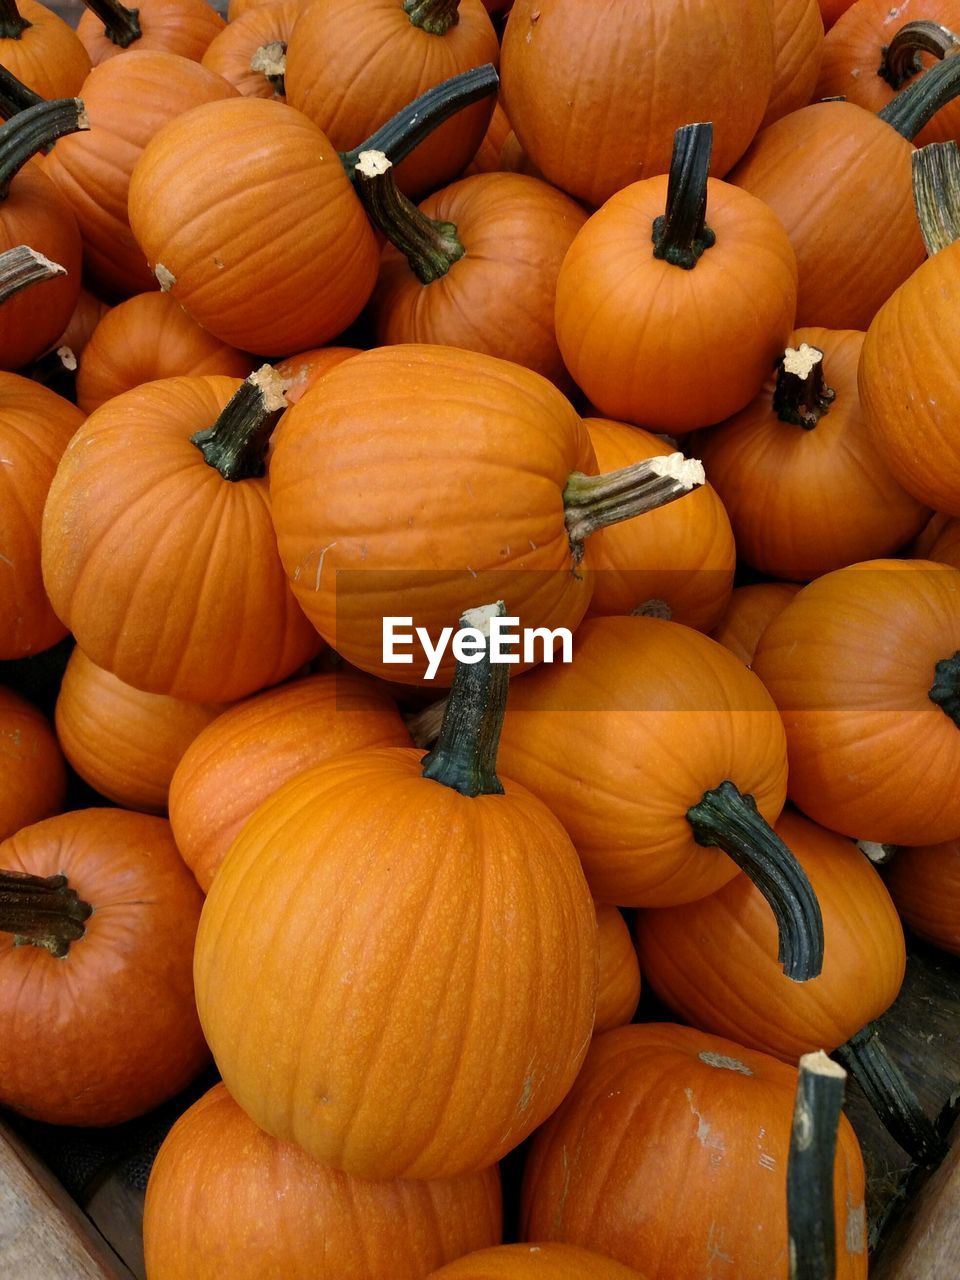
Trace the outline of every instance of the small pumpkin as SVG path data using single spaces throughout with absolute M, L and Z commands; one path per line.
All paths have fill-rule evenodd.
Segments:
M 426 1280 L 642 1280 L 640 1273 L 617 1262 L 612 1258 L 572 1245 L 550 1242 L 542 1244 L 506 1244 L 468 1254 L 430 1274 Z
M 219 12 L 203 0 L 140 0 L 136 8 L 126 6 L 119 0 L 83 0 L 86 8 L 77 25 L 77 34 L 87 51 L 94 68 L 126 51 L 163 51 L 198 62 L 214 37 L 224 29 L 225 23 Z
M 599 974 L 594 1035 L 630 1022 L 636 1011 L 641 989 L 641 974 L 636 953 L 627 924 L 618 908 L 605 904 L 596 903 L 598 934 Z
M 339 346 L 330 346 L 304 351 L 276 363 L 274 368 L 283 381 L 286 398 L 290 405 L 296 404 L 306 391 L 330 369 L 359 352 L 360 348 Z
M 65 19 L 39 0 L 0 0 L 0 64 L 43 99 L 58 99 L 77 95 L 91 65 L 89 56 L 76 33 Z
M 960 900 L 960 840 L 952 840 L 940 844 L 898 849 L 884 871 L 884 879 L 901 916 L 912 932 L 922 939 L 945 951 L 960 955 L 960 915 L 957 905 Z
M 201 60 L 202 64 L 223 77 L 243 95 L 285 100 L 285 57 L 286 47 L 298 14 L 304 6 L 302 0 L 272 0 L 248 9 L 233 20 L 210 42 Z
M 13 690 L 0 685 L 0 840 L 4 840 L 26 826 L 56 813 L 62 808 L 66 791 L 66 771 L 63 756 L 52 728 L 43 713 Z
M 734 588 L 726 613 L 711 633 L 712 637 L 750 666 L 759 640 L 770 621 L 781 611 L 800 589 L 800 584 L 780 582 L 760 582 Z

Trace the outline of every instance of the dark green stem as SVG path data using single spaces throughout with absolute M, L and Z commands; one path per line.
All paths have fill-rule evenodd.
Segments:
M 897 1066 L 888 1055 L 880 1037 L 878 1023 L 871 1022 L 833 1052 L 856 1081 L 876 1114 L 893 1138 L 914 1161 L 923 1166 L 934 1166 L 941 1161 L 945 1152 L 945 1143 L 921 1108 L 918 1100 Z
M 266 364 L 247 378 L 237 390 L 212 426 L 196 432 L 189 439 L 198 447 L 207 463 L 219 471 L 225 480 L 234 481 L 260 477 L 265 474 L 265 459 L 270 437 L 277 421 L 287 405 L 279 375 Z
M 7 69 L 0 65 L 0 118 L 7 120 L 31 106 L 35 106 L 45 101 L 40 95 L 31 90 Z M 1 6 L 4 0 L 0 0 Z
M 821 973 L 823 958 L 823 926 L 819 904 L 805 872 L 789 849 L 760 814 L 752 795 L 741 793 L 732 781 L 726 779 L 716 788 L 706 792 L 698 803 L 686 812 L 697 844 L 721 848 L 744 871 L 769 904 L 777 921 L 779 938 L 778 957 L 786 976 L 797 982 L 807 981 Z
M 955 141 L 930 144 L 914 152 L 912 159 L 913 196 L 919 222 L 928 254 L 932 256 L 960 238 L 960 149 Z
M 715 233 L 706 225 L 707 181 L 711 158 L 713 125 L 708 122 L 682 126 L 675 131 L 668 185 L 665 215 L 655 218 L 653 225 L 654 256 L 684 269 L 693 269 L 704 251 L 715 244 Z
M 951 657 L 936 663 L 934 681 L 927 696 L 960 728 L 960 650 Z
M 16 945 L 32 945 L 46 949 L 57 958 L 67 956 L 71 944 L 84 936 L 85 922 L 92 913 L 92 907 L 81 899 L 62 874 L 45 877 L 4 869 L 0 874 L 0 932 L 12 934 Z
M 491 662 L 489 643 L 480 661 L 471 664 L 458 661 L 436 746 L 422 761 L 422 775 L 471 797 L 483 794 L 502 794 L 504 789 L 496 773 L 496 760 L 506 703 L 509 666 L 502 662 Z M 460 619 L 460 629 L 471 627 L 488 636 L 491 619 L 505 616 L 505 604 L 500 601 L 495 604 L 468 611 Z
M 920 52 L 927 52 L 940 59 L 960 49 L 960 41 L 949 29 L 933 21 L 917 20 L 903 25 L 895 34 L 888 45 L 882 47 L 880 64 L 877 73 L 893 90 L 899 90 L 907 81 L 924 70 Z
M 702 463 L 676 453 L 647 459 L 604 475 L 590 476 L 577 472 L 570 474 L 563 494 L 566 528 L 575 565 L 583 559 L 585 539 L 600 529 L 666 505 L 703 484 L 705 479 Z
M 390 162 L 382 152 L 366 151 L 361 154 L 355 179 L 355 189 L 371 221 L 405 257 L 420 282 L 425 285 L 445 275 L 453 264 L 463 256 L 465 251 L 457 236 L 455 224 L 430 219 L 397 188 Z
M 104 34 L 113 43 L 124 49 L 141 37 L 142 33 L 139 21 L 139 10 L 127 8 L 117 0 L 83 0 L 84 5 L 99 18 L 104 25 Z
M 412 24 L 431 34 L 441 36 L 451 27 L 459 22 L 459 0 L 404 0 L 404 10 Z
M 911 141 L 940 109 L 960 94 L 960 58 L 950 56 L 929 69 L 895 97 L 878 112 L 878 116 Z
M 251 57 L 250 66 L 251 71 L 262 73 L 272 86 L 277 96 L 286 97 L 285 82 L 285 62 L 287 47 L 286 41 L 273 41 L 258 48 Z
M 19 39 L 24 31 L 33 25 L 21 16 L 14 0 L 0 0 L 0 39 Z
M 787 1167 L 787 1203 L 789 1242 L 789 1280 L 834 1280 L 836 1273 L 836 1228 L 834 1202 L 834 1162 L 847 1073 L 819 1050 L 800 1057 L 795 1107 Z
M 812 430 L 827 412 L 836 395 L 835 391 L 824 384 L 823 350 L 802 343 L 799 349 L 788 348 L 779 363 L 772 407 L 781 421 Z
M 7 197 L 12 180 L 31 157 L 62 136 L 88 129 L 89 125 L 82 101 L 78 99 L 60 99 L 41 103 L 21 111 L 0 127 L 0 201 Z
M 53 262 L 28 246 L 20 245 L 0 253 L 0 306 L 21 291 L 33 285 L 58 276 L 68 274 L 62 265 Z
M 496 92 L 499 82 L 496 70 L 490 63 L 455 76 L 425 92 L 374 132 L 366 141 L 349 151 L 339 153 L 350 182 L 355 181 L 360 154 L 365 151 L 383 151 L 393 164 L 398 164 L 441 124 L 462 109 Z

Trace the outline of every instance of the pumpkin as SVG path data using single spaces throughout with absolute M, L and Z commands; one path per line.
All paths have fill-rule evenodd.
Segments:
M 0 468 L 0 543 L 3 558 L 0 562 L 0 659 L 14 659 L 45 650 L 64 637 L 68 630 L 52 610 L 42 583 L 40 547 L 41 519 L 48 490 L 67 442 L 84 421 L 83 413 L 56 393 L 21 375 L 0 372 L 0 456 L 7 460 Z
M 711 148 L 711 126 L 703 124 L 678 129 L 670 177 L 652 177 L 621 189 L 594 213 L 577 235 L 564 260 L 557 284 L 556 321 L 558 343 L 568 369 L 601 415 L 673 434 L 716 422 L 744 407 L 761 388 L 792 326 L 796 302 L 796 261 L 781 224 L 764 204 L 727 183 L 705 176 Z
M 136 690 L 97 666 L 76 646 L 68 659 L 56 704 L 55 718 L 59 742 L 73 769 L 103 796 L 124 807 L 150 813 L 165 813 L 170 779 L 182 755 L 196 736 L 223 710 L 222 705 L 191 702 Z
M 596 903 L 598 937 L 599 973 L 594 1034 L 598 1034 L 631 1021 L 636 1010 L 641 990 L 641 975 L 636 954 L 627 924 L 618 908 L 605 904 Z
M 591 890 L 599 900 L 627 906 L 662 906 L 688 902 L 715 892 L 738 874 L 735 862 L 756 877 L 753 857 L 774 859 L 793 886 L 791 906 L 783 899 L 774 906 L 781 928 L 781 958 L 791 976 L 818 971 L 817 907 L 789 853 L 766 826 L 780 815 L 786 786 L 786 744 L 779 715 L 761 682 L 722 646 L 688 627 L 650 617 L 588 618 L 577 630 L 571 664 L 540 667 L 516 680 L 500 746 L 503 768 L 545 802 L 563 822 L 579 852 Z
M 205 0 L 139 0 L 137 8 L 129 8 L 117 0 L 83 0 L 86 8 L 77 25 L 77 34 L 87 51 L 94 67 L 127 51 L 163 51 L 199 61 L 210 42 L 225 27 L 224 18 Z
M 609 1257 L 575 1246 L 551 1242 L 533 1245 L 520 1243 L 508 1244 L 482 1250 L 466 1255 L 430 1274 L 426 1280 L 639 1280 L 639 1273 L 622 1265 Z
M 763 128 L 792 111 L 808 105 L 815 96 L 828 96 L 815 93 L 825 48 L 823 20 L 817 0 L 774 0 L 774 72 L 773 85 L 766 109 L 759 127 Z
M 427 1270 L 468 1251 L 499 1241 L 502 1215 L 497 1167 L 446 1180 L 366 1182 L 320 1164 L 293 1144 L 279 1142 L 257 1128 L 219 1083 L 181 1116 L 164 1140 L 153 1166 L 147 1187 L 143 1224 L 146 1265 L 151 1280 L 222 1280 L 226 1270 L 234 1280 L 314 1280 L 320 1274 L 334 1275 L 340 1280 L 422 1280 Z
M 268 369 L 244 382 L 214 375 L 164 379 L 119 395 L 96 410 L 72 439 L 51 484 L 42 522 L 42 570 L 51 603 L 89 658 L 125 682 L 145 691 L 206 703 L 231 701 L 289 676 L 317 650 L 316 636 L 290 594 L 276 551 L 263 463 L 266 441 L 284 402 Z
M 766 575 L 804 581 L 857 561 L 884 556 L 901 548 L 921 527 L 930 513 L 901 487 L 875 450 L 861 410 L 856 375 L 865 336 L 859 332 L 810 328 L 795 331 L 776 371 L 755 401 L 743 411 L 693 441 L 730 518 L 739 556 Z
M 960 568 L 960 519 L 940 513 L 935 513 L 914 541 L 910 544 L 909 553 L 912 557 L 937 561 Z
M 274 368 L 283 381 L 286 398 L 290 405 L 295 404 L 311 386 L 331 368 L 358 353 L 360 349 L 353 347 L 331 346 L 311 349 L 289 357 L 276 363 Z
M 943 950 L 960 955 L 960 916 L 956 907 L 960 899 L 960 840 L 952 840 L 940 844 L 898 849 L 884 872 L 885 882 L 900 914 L 913 933 Z
M 932 844 L 960 836 L 960 798 L 955 783 L 960 760 L 955 689 L 960 647 L 960 570 L 930 561 L 882 559 L 855 564 L 823 576 L 804 587 L 764 631 L 752 665 L 780 709 L 786 730 L 789 755 L 789 797 L 812 820 L 856 839 L 895 844 Z
M 835 23 L 845 10 L 849 8 L 854 2 L 854 0 L 819 0 L 819 4 L 823 15 L 825 28 L 829 29 Z
M 493 111 L 486 133 L 469 165 L 464 169 L 463 176 L 470 176 L 476 173 L 496 172 L 506 168 L 501 162 L 502 150 L 509 136 L 513 136 L 512 129 L 499 97 Z
M 76 96 L 90 68 L 90 59 L 82 43 L 70 25 L 58 14 L 38 0 L 0 0 L 0 64 L 42 98 L 55 99 Z
M 76 305 L 68 323 L 55 345 L 57 348 L 67 347 L 76 358 L 81 356 L 88 341 L 100 320 L 110 308 L 109 304 L 98 298 L 95 294 L 81 286 Z
M 251 357 L 219 341 L 195 324 L 170 295 L 152 292 L 137 295 L 120 303 L 108 311 L 96 328 L 80 359 L 77 374 L 77 402 L 88 414 L 113 397 L 147 382 L 170 377 L 218 374 L 244 379 L 251 371 L 254 363 Z
M 539 801 L 495 773 L 496 745 L 508 670 L 487 655 L 479 664 L 461 664 L 438 746 L 424 761 L 416 749 L 369 749 L 333 759 L 290 780 L 263 803 L 238 835 L 206 898 L 195 954 L 195 986 L 202 1023 L 227 1089 L 257 1124 L 283 1141 L 294 1141 L 322 1162 L 363 1178 L 439 1178 L 484 1169 L 518 1144 L 555 1109 L 574 1081 L 592 1032 L 597 975 L 596 916 L 576 853 L 561 825 Z M 504 611 L 502 603 L 464 616 L 479 632 Z M 290 983 L 292 967 L 311 976 L 309 982 Z
M 271 0 L 271 2 L 254 6 L 229 23 L 209 44 L 201 60 L 204 66 L 222 76 L 245 96 L 285 99 L 284 69 L 286 45 L 299 12 L 304 7 L 301 0 Z
M 0 685 L 0 840 L 4 840 L 26 826 L 56 813 L 62 808 L 66 790 L 66 771 L 62 754 L 53 730 L 42 713 L 13 690 Z
M 85 809 L 37 822 L 0 844 L 0 1080 L 0 1102 L 27 1116 L 58 1125 L 113 1125 L 142 1114 L 183 1089 L 209 1060 L 196 1015 L 190 973 L 191 952 L 202 896 L 179 856 L 167 823 L 161 818 L 114 809 Z
M 736 555 L 733 533 L 724 507 L 712 485 L 706 484 L 683 500 L 648 514 L 643 520 L 630 521 L 598 531 L 590 550 L 597 576 L 589 614 L 602 616 L 650 610 L 700 630 L 709 630 L 720 618 L 731 594 Z M 650 457 L 670 454 L 670 447 L 660 438 L 640 429 L 610 420 L 589 418 L 584 420 L 601 472 L 608 472 Z
M 495 30 L 480 0 L 419 0 L 408 5 L 392 0 L 341 0 L 337 3 L 305 4 L 287 42 L 285 81 L 288 102 L 311 119 L 340 152 L 353 148 L 419 95 L 460 73 L 499 61 L 499 46 Z M 396 179 L 400 189 L 417 198 L 455 178 L 476 153 L 494 108 L 492 96 L 465 107 L 397 166 Z
M 720 622 L 711 633 L 712 637 L 750 666 L 760 638 L 769 623 L 786 605 L 800 589 L 800 584 L 778 582 L 760 582 L 734 588 L 728 608 Z
M 374 682 L 348 673 L 314 675 L 262 693 L 224 712 L 195 738 L 175 771 L 170 789 L 170 819 L 180 852 L 206 892 L 233 841 L 258 805 L 290 778 L 330 758 L 366 747 L 406 747 L 411 741 L 395 705 Z
M 502 40 L 502 92 L 505 109 L 523 149 L 549 181 L 594 208 L 627 185 L 668 172 L 673 131 L 692 120 L 713 120 L 717 136 L 711 172 L 724 175 L 748 146 L 765 112 L 773 81 L 773 15 L 770 0 L 636 0 L 630 5 L 604 0 L 585 5 L 576 0 L 557 0 L 546 6 L 535 0 L 517 0 L 509 15 Z M 717 58 L 717 49 L 736 47 L 736 58 Z
M 165 122 L 200 104 L 237 96 L 235 89 L 214 73 L 170 52 L 137 50 L 92 71 L 83 85 L 84 100 L 92 128 L 69 146 L 58 146 L 46 161 L 46 172 L 74 212 L 80 228 L 88 276 L 104 294 L 123 297 L 157 287 L 131 230 L 126 207 L 132 170 L 145 147 Z
M 406 683 L 451 682 L 454 661 L 448 647 L 432 675 L 418 657 L 403 665 L 384 661 L 384 618 L 410 616 L 437 644 L 444 628 L 481 592 L 502 597 L 523 627 L 575 627 L 587 608 L 592 585 L 588 534 L 605 522 L 679 496 L 703 478 L 696 463 L 654 458 L 625 473 L 596 478 L 596 464 L 584 427 L 569 402 L 550 382 L 530 370 L 487 355 L 441 346 L 410 344 L 362 352 L 333 369 L 286 414 L 278 429 L 270 471 L 271 501 L 280 554 L 296 598 L 321 635 L 347 660 L 364 670 Z M 533 654 L 515 653 L 517 671 L 542 659 L 540 645 Z M 616 492 L 624 497 L 617 511 L 607 511 Z
M 738 1280 L 785 1280 L 789 1273 L 786 1210 L 787 1160 L 798 1071 L 768 1056 L 693 1029 L 664 1023 L 621 1027 L 595 1039 L 574 1088 L 531 1143 L 523 1184 L 522 1235 L 534 1241 L 558 1240 L 603 1252 L 652 1276 L 669 1276 L 671 1280 L 701 1280 L 712 1272 L 719 1251 Z M 863 1162 L 853 1129 L 843 1117 L 833 1166 L 838 1280 L 867 1276 Z

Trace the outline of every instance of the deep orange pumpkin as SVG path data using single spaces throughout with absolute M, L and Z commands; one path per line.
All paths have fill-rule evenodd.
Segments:
M 198 62 L 214 37 L 225 28 L 224 20 L 214 7 L 203 0 L 139 0 L 136 7 L 124 5 L 117 0 L 99 0 L 98 4 L 89 5 L 77 24 L 77 33 L 95 67 L 126 52 L 163 51 Z M 119 41 L 106 33 L 104 11 L 109 20 L 111 31 L 121 33 Z
M 641 989 L 641 975 L 636 952 L 626 923 L 618 907 L 597 903 L 596 907 L 598 931 L 599 976 L 594 1034 L 598 1034 L 629 1022 L 636 1011 Z
M 884 869 L 884 879 L 903 920 L 917 936 L 948 952 L 960 955 L 960 840 L 952 840 L 941 844 L 898 849 L 892 860 Z
M 824 26 L 818 0 L 774 0 L 774 76 L 773 85 L 764 116 L 759 127 L 763 128 L 785 115 L 809 104 L 815 97 L 824 96 L 815 92 L 824 51 Z
M 66 790 L 66 771 L 62 754 L 52 727 L 42 713 L 13 690 L 0 686 L 0 841 L 13 835 L 22 828 L 58 812 L 62 807 Z
M 161 1146 L 150 1175 L 144 1209 L 145 1260 L 151 1280 L 242 1280 L 314 1280 L 326 1274 L 341 1280 L 421 1280 L 428 1269 L 500 1239 L 502 1215 L 497 1167 L 441 1182 L 365 1182 L 320 1164 L 291 1143 L 280 1143 L 257 1128 L 232 1099 L 220 1083 L 181 1116 Z
M 733 590 L 728 608 L 720 622 L 710 634 L 750 667 L 759 640 L 770 621 L 779 613 L 800 589 L 800 584 L 774 582 L 746 584 Z
M 535 1245 L 518 1243 L 503 1245 L 467 1255 L 430 1274 L 426 1280 L 641 1280 L 640 1273 L 626 1267 L 609 1257 L 570 1245 L 549 1242 Z
M 55 99 L 77 95 L 91 65 L 89 56 L 74 30 L 63 18 L 38 0 L 4 0 L 0 5 L 0 64 L 42 98 Z
M 56 343 L 57 348 L 64 346 L 68 347 L 75 357 L 79 358 L 97 325 L 110 308 L 109 304 L 98 297 L 92 292 L 81 286 L 76 306 L 65 329 Z
M 204 66 L 222 76 L 243 95 L 285 100 L 282 75 L 269 78 L 262 69 L 253 70 L 251 60 L 267 45 L 280 45 L 285 49 L 298 14 L 304 6 L 303 0 L 271 0 L 246 10 L 234 20 L 211 41 L 201 60 Z
M 351 347 L 331 346 L 304 351 L 280 361 L 274 366 L 278 375 L 284 380 L 285 394 L 290 405 L 295 404 L 312 385 L 330 369 L 359 352 L 359 348 Z

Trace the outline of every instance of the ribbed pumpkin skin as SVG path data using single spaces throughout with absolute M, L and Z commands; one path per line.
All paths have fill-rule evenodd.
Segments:
M 207 891 L 233 840 L 256 807 L 288 779 L 325 760 L 366 747 L 409 747 L 410 737 L 394 703 L 372 682 L 346 674 L 314 675 L 263 693 L 223 713 L 188 748 L 174 775 L 170 791 L 170 819 L 179 850 L 203 889 Z
M 571 384 L 557 345 L 554 323 L 555 284 L 565 254 L 587 215 L 577 203 L 543 181 L 520 174 L 494 173 L 474 176 L 454 183 L 426 199 L 420 208 L 431 219 L 453 223 L 466 253 L 443 276 L 424 287 L 397 248 L 385 245 L 378 283 L 370 303 L 375 337 L 378 343 L 427 342 L 462 347 L 510 360 L 536 371 L 567 390 Z
M 915 535 L 928 517 L 928 510 L 900 486 L 877 453 L 862 413 L 857 384 L 858 364 L 865 336 L 862 332 L 807 328 L 792 333 L 789 345 L 795 349 L 806 343 L 823 350 L 824 383 L 836 392 L 836 398 L 812 430 L 780 420 L 773 406 L 776 378 L 770 378 L 758 397 L 745 410 L 696 439 L 693 446 L 729 515 L 739 556 L 764 574 L 802 582 L 858 561 L 890 555 Z
M 920 19 L 937 22 L 955 32 L 960 31 L 960 0 L 899 0 L 895 5 L 888 0 L 857 0 L 840 17 L 825 42 L 821 70 L 814 97 L 820 98 L 840 95 L 872 112 L 878 112 L 898 93 L 878 72 L 884 48 L 903 25 Z M 955 101 L 943 107 L 915 137 L 917 147 L 933 142 L 954 140 L 960 131 L 960 103 Z M 937 60 L 933 55 L 921 53 L 923 68 L 933 66 Z M 911 77 L 901 88 L 914 81 Z
M 182 1115 L 160 1148 L 149 1179 L 144 1214 L 144 1240 L 147 1269 L 152 1280 L 291 1280 L 421 1280 L 427 1269 L 500 1239 L 502 1219 L 498 1167 L 455 1179 L 430 1182 L 366 1182 L 323 1166 L 291 1143 L 281 1143 L 256 1128 L 220 1083 Z
M 814 103 L 779 120 L 760 132 L 741 162 L 728 175 L 730 181 L 762 199 L 779 217 L 795 250 L 800 272 L 796 326 L 820 325 L 828 328 L 865 330 L 888 296 L 924 261 L 926 254 L 913 206 L 911 171 L 912 145 L 885 122 L 850 102 Z
M 960 835 L 960 795 L 955 784 L 960 764 L 960 731 L 947 714 L 928 697 L 938 662 L 960 651 L 960 571 L 931 561 L 877 560 L 852 566 L 821 577 L 804 588 L 765 631 L 752 664 L 781 710 L 789 744 L 789 798 L 813 820 L 856 839 L 908 845 L 946 841 Z
M 262 71 L 253 71 L 250 65 L 252 57 L 261 47 L 274 42 L 287 42 L 299 12 L 304 6 L 301 0 L 271 0 L 243 13 L 213 39 L 201 59 L 202 65 L 222 76 L 243 95 L 285 101 L 285 96 L 277 92 L 273 84 Z
M 915 934 L 943 950 L 960 956 L 960 839 L 941 844 L 899 849 L 890 864 L 884 870 L 885 881 L 902 918 Z
M 41 575 L 40 540 L 42 513 L 51 481 L 68 441 L 84 420 L 83 413 L 68 401 L 34 381 L 15 374 L 0 372 L 0 456 L 8 460 L 0 469 L 0 541 L 4 558 L 0 563 L 0 659 L 18 658 L 47 649 L 66 635 L 67 627 L 58 619 L 46 597 Z
M 84 11 L 77 25 L 77 33 L 95 67 L 118 56 L 141 51 L 164 51 L 198 62 L 211 41 L 225 26 L 224 18 L 204 0 L 141 0 L 137 7 L 142 35 L 125 49 L 114 43 L 105 33 L 103 24 L 92 11 Z
M 229 482 L 208 464 L 189 436 L 212 424 L 240 384 L 238 379 L 213 376 L 169 379 L 148 384 L 113 399 L 90 416 L 64 455 L 48 495 L 42 530 L 43 578 L 54 608 L 92 660 L 135 688 L 201 702 L 232 701 L 285 678 L 316 652 L 316 636 L 293 600 L 276 555 L 266 478 Z
M 516 0 L 503 35 L 501 76 L 504 106 L 523 149 L 550 182 L 594 207 L 628 184 L 668 171 L 674 130 L 692 121 L 713 121 L 716 130 L 712 172 L 722 176 L 745 151 L 764 114 L 773 81 L 773 25 L 771 0 L 638 0 L 626 6 L 619 0 L 556 0 L 548 6 L 533 0 Z M 717 49 L 736 46 L 738 57 L 718 60 Z
M 825 96 L 815 94 L 818 76 L 824 51 L 824 28 L 818 0 L 774 0 L 774 73 L 773 86 L 760 129 L 792 111 L 808 105 L 815 96 Z
M 551 1242 L 540 1245 L 516 1244 L 503 1245 L 467 1255 L 430 1274 L 427 1280 L 640 1280 L 639 1273 L 624 1266 L 610 1258 L 573 1246 Z
M 17 0 L 17 8 L 22 18 L 31 24 L 18 38 L 0 38 L 0 64 L 42 97 L 48 99 L 76 96 L 90 68 L 90 58 L 76 33 L 64 19 L 38 0 Z
M 196 947 L 195 984 L 201 1020 L 225 1083 L 241 1106 L 265 1131 L 298 1144 L 323 1162 L 361 1177 L 444 1177 L 484 1168 L 522 1141 L 556 1106 L 571 1086 L 591 1036 L 597 978 L 596 919 L 577 856 L 561 827 L 533 797 L 505 780 L 508 795 L 468 797 L 420 776 L 420 752 L 378 748 L 342 757 L 292 779 L 261 806 L 239 835 L 208 893 Z M 311 973 L 310 982 L 290 984 L 293 971 Z
M 706 632 L 720 619 L 730 597 L 737 553 L 729 519 L 715 490 L 708 483 L 679 501 L 598 532 L 591 541 L 591 555 L 596 574 L 589 614 L 597 616 L 626 614 L 650 600 L 664 600 L 669 607 L 673 620 Z M 587 418 L 585 422 L 601 474 L 650 457 L 669 455 L 673 448 L 647 431 L 610 420 Z
M 284 103 L 236 96 L 233 100 L 207 104 L 172 119 L 149 143 L 132 174 L 128 207 L 131 227 L 153 271 L 161 266 L 175 278 L 169 290 L 197 322 L 229 345 L 266 355 L 286 355 L 328 342 L 356 318 L 374 287 L 379 257 L 376 239 L 333 146 L 307 118 Z M 270 237 L 264 241 L 264 224 L 269 219 Z
M 960 452 L 955 425 L 960 414 L 960 385 L 949 353 L 957 339 L 960 298 L 960 243 L 951 243 L 927 261 L 902 285 L 877 314 L 865 338 L 859 371 L 859 388 L 865 418 L 877 450 L 907 490 L 923 503 L 949 515 L 960 516 Z
M 808 874 L 821 908 L 824 924 L 824 965 L 820 976 L 800 984 L 785 977 L 777 961 L 777 930 L 772 912 L 746 876 L 739 876 L 715 894 L 685 906 L 637 913 L 636 936 L 644 971 L 653 990 L 687 1023 L 795 1064 L 802 1054 L 821 1049 L 830 1052 L 890 1006 L 900 990 L 906 961 L 903 933 L 894 905 L 877 871 L 853 843 L 787 810 L 777 822 L 776 830 Z
M 786 1168 L 797 1074 L 794 1068 L 729 1041 L 680 1026 L 649 1024 L 620 1028 L 595 1039 L 574 1089 L 533 1141 L 524 1176 L 522 1233 L 531 1240 L 559 1239 L 608 1253 L 654 1280 L 702 1280 L 716 1271 L 719 1250 L 736 1280 L 787 1280 Z M 863 1160 L 848 1119 L 841 1117 L 834 1177 L 838 1280 L 865 1280 L 867 1269 Z
M 358 146 L 382 124 L 427 89 L 471 68 L 499 62 L 499 46 L 494 28 L 480 0 L 459 0 L 459 20 L 440 37 L 413 25 L 398 0 L 323 0 L 303 6 L 288 43 L 285 77 L 287 101 L 314 121 L 339 151 Z M 477 151 L 492 113 L 494 98 L 489 96 L 457 113 L 396 167 L 395 176 L 401 190 L 418 197 L 456 177 Z
M 100 321 L 80 359 L 77 372 L 77 401 L 87 414 L 108 400 L 145 382 L 171 377 L 217 374 L 238 378 L 245 378 L 252 370 L 254 363 L 251 357 L 219 341 L 196 324 L 169 295 L 158 292 L 138 294 L 114 307 Z
M 641 975 L 635 949 L 626 923 L 618 908 L 598 903 L 596 907 L 598 930 L 599 973 L 594 1030 L 595 1035 L 630 1022 L 636 1010 L 641 990 Z
M 206 1064 L 209 1055 L 196 1017 L 191 982 L 190 961 L 202 896 L 176 850 L 168 823 L 160 818 L 113 809 L 85 809 L 36 823 L 0 845 L 0 867 L 46 876 L 64 873 L 81 898 L 95 907 L 84 933 L 63 960 L 34 945 L 15 946 L 10 935 L 0 934 L 0 1100 L 20 1113 L 54 1124 L 110 1126 L 141 1114 L 182 1090 Z
M 13 835 L 23 827 L 56 813 L 63 805 L 66 787 L 66 772 L 62 754 L 52 727 L 40 711 L 12 690 L 0 685 L 0 840 Z
M 57 734 L 65 754 L 76 772 L 102 795 L 129 809 L 158 814 L 165 813 L 170 779 L 188 744 L 224 709 L 221 705 L 185 701 L 137 690 L 96 665 L 77 646 L 67 664 L 56 705 Z
M 589 219 L 574 241 L 561 268 L 557 289 L 556 322 L 558 342 L 568 369 L 601 415 L 673 434 L 717 422 L 742 408 L 756 395 L 779 355 L 793 326 L 796 303 L 797 267 L 787 236 L 769 208 L 728 184 L 712 178 L 707 187 L 707 223 L 717 238 L 690 271 L 653 257 L 652 227 L 666 207 L 667 179 L 664 175 L 622 189 Z
M 800 584 L 773 582 L 764 582 L 735 588 L 732 593 L 729 606 L 721 621 L 711 632 L 711 636 L 743 661 L 745 665 L 750 666 L 761 636 L 770 622 L 800 590 Z
M 589 618 L 576 631 L 572 664 L 543 666 L 513 682 L 498 758 L 504 772 L 538 795 L 563 823 L 579 852 L 591 889 L 598 900 L 625 906 L 658 906 L 690 901 L 715 891 L 737 874 L 735 864 L 717 849 L 696 845 L 685 813 L 708 791 L 728 779 L 755 798 L 761 814 L 772 823 L 781 812 L 786 790 L 786 747 L 779 715 L 762 684 L 719 644 L 682 625 L 645 617 Z
M 573 560 L 564 520 L 562 492 L 572 471 L 596 474 L 595 458 L 579 416 L 556 388 L 534 372 L 483 354 L 430 345 L 402 345 L 366 351 L 333 369 L 288 412 L 277 429 L 270 476 L 272 506 L 280 553 L 295 595 L 320 634 L 356 667 L 404 683 L 422 683 L 424 664 L 394 665 L 382 661 L 382 618 L 409 614 L 434 637 L 478 600 L 505 599 L 508 615 L 520 616 L 522 626 L 575 627 L 587 608 L 591 589 L 589 542 L 581 575 L 572 574 Z M 453 664 L 449 649 L 435 679 L 438 686 L 451 683 Z
M 158 287 L 129 225 L 127 207 L 130 178 L 137 160 L 150 139 L 170 119 L 199 104 L 236 96 L 236 90 L 213 72 L 169 52 L 141 50 L 136 44 L 121 58 L 91 72 L 82 86 L 81 94 L 91 122 L 91 130 L 60 139 L 45 163 L 45 171 L 74 211 L 83 241 L 86 271 L 103 292 L 122 297 Z

